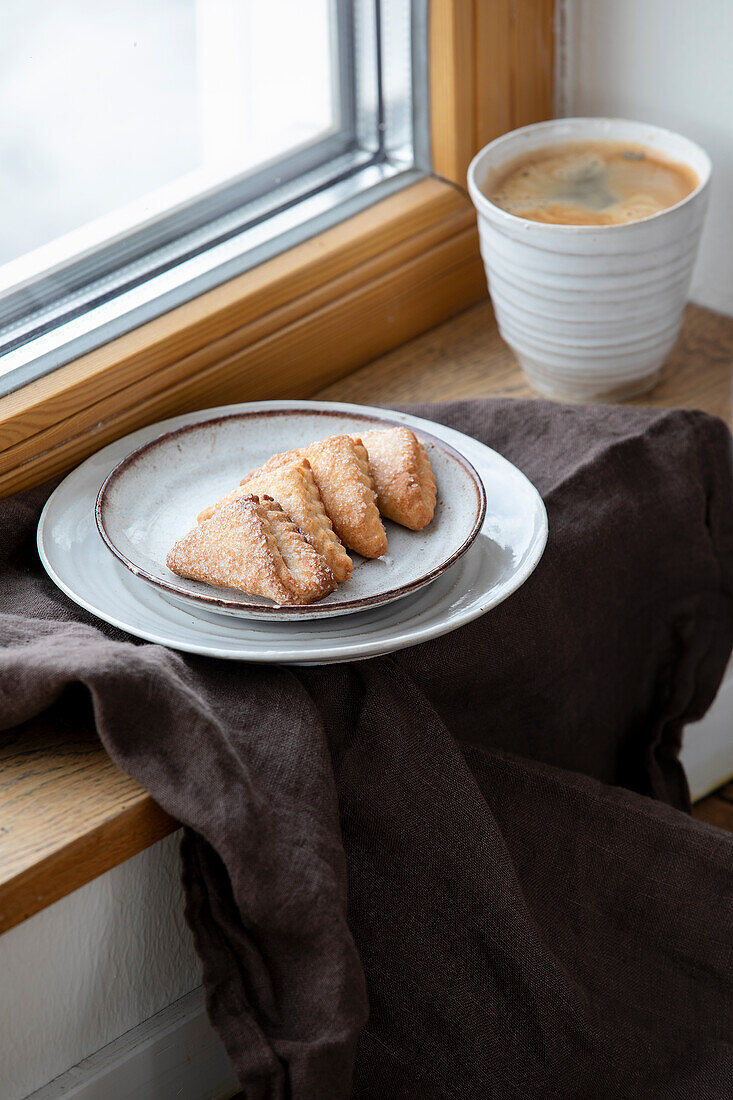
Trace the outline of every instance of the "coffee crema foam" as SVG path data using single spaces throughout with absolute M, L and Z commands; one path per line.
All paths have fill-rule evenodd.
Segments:
M 487 199 L 506 211 L 523 218 L 544 223 L 575 225 L 618 225 L 643 219 L 675 205 L 699 186 L 698 174 L 688 165 L 667 159 L 655 150 L 638 144 L 607 141 L 593 141 L 547 146 L 516 159 L 496 170 L 483 189 Z

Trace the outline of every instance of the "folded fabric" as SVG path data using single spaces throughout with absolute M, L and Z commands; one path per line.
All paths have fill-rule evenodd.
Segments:
M 731 436 L 723 422 L 700 412 L 607 406 L 560 406 L 551 402 L 471 401 L 411 407 L 410 411 L 464 431 L 499 451 L 528 475 L 544 497 L 550 521 L 548 546 L 536 572 L 508 602 L 453 635 L 405 652 L 399 659 L 457 738 L 473 741 L 574 770 L 690 808 L 686 785 L 677 757 L 683 724 L 701 717 L 713 699 L 731 650 L 733 533 Z
M 359 1043 L 352 1095 L 356 1100 L 552 1098 L 720 1098 L 729 1094 L 733 1060 L 733 838 L 656 801 L 572 773 L 475 746 L 461 748 L 396 661 L 357 665 L 364 700 L 354 729 L 345 713 L 336 776 L 349 878 L 349 921 L 365 971 L 371 1012 Z
M 731 923 L 733 839 L 644 794 L 684 808 L 688 792 L 676 756 L 683 724 L 701 715 L 714 696 L 733 642 L 733 522 L 730 438 L 722 422 L 698 413 L 610 408 L 570 409 L 543 402 L 482 401 L 417 408 L 418 413 L 469 432 L 516 462 L 540 488 L 548 506 L 551 539 L 536 573 L 508 602 L 456 633 L 388 659 L 316 669 L 265 668 L 204 659 L 137 642 L 77 609 L 45 578 L 34 550 L 35 527 L 48 487 L 0 502 L 2 591 L 0 608 L 2 727 L 9 728 L 54 706 L 74 712 L 85 684 L 99 735 L 111 756 L 187 827 L 182 847 L 188 918 L 202 962 L 209 1009 L 250 1100 L 340 1098 L 721 1097 L 733 1079 Z

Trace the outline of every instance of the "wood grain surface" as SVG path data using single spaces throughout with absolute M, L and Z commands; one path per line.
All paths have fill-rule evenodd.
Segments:
M 91 732 L 65 729 L 56 722 L 46 720 L 3 735 L 0 744 L 0 931 L 5 930 L 158 840 L 177 826 L 146 793 L 115 768 Z M 532 396 L 511 353 L 499 337 L 488 300 L 483 302 L 318 393 L 317 397 L 375 404 L 497 396 Z M 683 332 L 659 387 L 637 403 L 699 407 L 731 422 L 731 398 L 733 379 L 733 320 L 690 305 L 687 311 Z M 694 814 L 703 821 L 733 831 L 733 783 L 697 805 Z
M 514 128 L 553 117 L 554 41 L 555 0 L 445 0 L 430 0 L 430 82 L 432 161 L 435 173 L 465 189 L 467 168 L 473 155 L 490 141 Z
M 521 373 L 512 352 L 499 336 L 490 303 L 486 300 L 332 385 L 320 390 L 317 397 L 374 404 L 484 397 L 535 397 Z M 626 403 L 640 405 L 695 407 L 722 417 L 730 424 L 733 387 L 733 319 L 689 304 L 680 338 L 667 364 L 661 381 L 654 391 Z
M 729 783 L 695 805 L 693 812 L 695 817 L 711 825 L 733 832 L 733 783 Z
M 108 442 L 144 424 L 188 410 L 238 400 L 305 396 L 478 300 L 484 285 L 473 209 L 465 192 L 467 166 L 473 154 L 494 137 L 517 126 L 550 117 L 553 112 L 553 0 L 430 0 L 430 62 L 431 137 L 434 176 L 389 197 L 298 246 L 155 319 L 0 399 L 0 497 L 67 471 Z
M 144 424 L 184 411 L 223 403 L 271 397 L 307 396 L 314 388 L 331 381 L 476 301 L 483 294 L 484 278 L 478 250 L 474 212 L 468 199 L 453 186 L 430 178 L 365 210 L 330 230 L 5 397 L 0 398 L 0 497 L 40 482 L 69 469 L 103 445 Z
M 69 729 L 57 718 L 50 717 L 42 722 L 31 723 L 0 735 L 0 933 L 159 840 L 179 826 L 140 787 L 115 767 L 92 730 Z

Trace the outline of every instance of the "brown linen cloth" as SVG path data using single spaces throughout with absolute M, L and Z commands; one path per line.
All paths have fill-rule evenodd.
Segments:
M 702 714 L 714 696 L 733 641 L 733 522 L 730 438 L 722 423 L 699 413 L 608 408 L 570 409 L 543 402 L 483 401 L 415 409 L 487 442 L 520 466 L 541 490 L 549 509 L 551 540 L 536 573 L 507 603 L 457 633 L 389 658 L 322 669 L 261 668 L 186 656 L 130 639 L 74 607 L 43 575 L 34 548 L 35 526 L 48 488 L 1 502 L 0 723 L 9 729 L 49 709 L 65 721 L 93 722 L 110 756 L 186 826 L 183 855 L 188 917 L 203 964 L 209 1009 L 250 1099 L 556 1097 L 719 1097 L 730 1095 L 733 1076 L 733 839 L 645 795 L 686 807 L 686 785 L 676 757 L 682 725 Z

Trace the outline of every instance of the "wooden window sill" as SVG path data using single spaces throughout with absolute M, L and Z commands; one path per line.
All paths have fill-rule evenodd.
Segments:
M 148 423 L 192 409 L 243 400 L 305 396 L 476 301 L 483 294 L 484 278 L 478 250 L 474 210 L 459 188 L 437 179 L 426 179 L 387 198 L 325 232 L 0 399 L 0 497 L 65 472 L 110 441 Z
M 507 130 L 552 116 L 554 0 L 429 0 L 430 125 L 432 176 L 377 203 L 320 234 L 0 399 L 0 497 L 65 472 L 105 444 L 143 425 L 190 409 L 261 398 L 307 396 L 477 301 L 485 294 L 485 281 L 477 244 L 475 212 L 465 190 L 466 171 L 472 153 Z
M 0 933 L 156 842 L 179 826 L 143 790 L 114 766 L 93 735 L 62 730 L 38 721 L 4 735 L 0 748 Z M 318 397 L 377 404 L 492 396 L 533 396 L 526 386 L 511 353 L 499 338 L 489 303 L 485 301 L 319 392 Z M 683 332 L 660 387 L 636 404 L 696 407 L 721 416 L 730 424 L 733 374 L 733 320 L 690 306 Z M 733 831 L 733 783 L 696 805 L 695 814 L 702 820 Z

